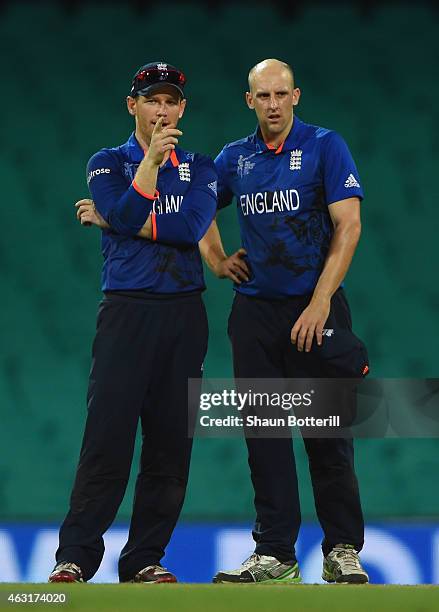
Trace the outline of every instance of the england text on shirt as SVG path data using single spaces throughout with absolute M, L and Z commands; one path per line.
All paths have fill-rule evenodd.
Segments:
M 259 130 L 245 138 L 226 145 L 215 160 L 218 173 L 218 208 L 227 206 L 236 198 L 243 247 L 247 250 L 252 275 L 249 281 L 234 288 L 247 295 L 274 298 L 310 294 L 314 289 L 323 267 L 333 232 L 328 206 L 338 201 L 354 197 L 363 198 L 358 172 L 346 143 L 335 131 L 304 123 L 295 115 L 292 128 L 284 143 L 276 150 L 269 147 L 263 141 Z

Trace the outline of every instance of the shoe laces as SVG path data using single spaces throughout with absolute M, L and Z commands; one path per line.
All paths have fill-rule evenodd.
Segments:
M 278 560 L 273 557 L 271 557 L 267 555 L 261 555 L 257 553 L 252 553 L 252 555 L 242 563 L 242 567 L 246 568 L 257 564 L 264 565 L 264 563 L 271 563 L 270 559 L 275 559 L 276 561 Z
M 142 575 L 148 571 L 152 569 L 153 571 L 159 570 L 163 572 L 167 572 L 168 571 L 166 568 L 159 565 L 152 565 L 144 568 L 137 573 L 140 575 Z
M 249 567 L 261 561 L 261 555 L 260 555 L 256 553 L 252 553 L 242 564 L 242 567 Z
M 362 569 L 359 560 L 358 553 L 355 549 L 351 548 L 347 548 L 335 547 L 332 552 L 333 552 L 337 559 L 341 560 L 345 565 L 347 569 Z
M 76 572 L 82 575 L 82 572 L 79 566 L 78 567 L 75 563 L 69 562 L 62 562 L 56 566 L 55 570 L 58 571 L 71 571 Z

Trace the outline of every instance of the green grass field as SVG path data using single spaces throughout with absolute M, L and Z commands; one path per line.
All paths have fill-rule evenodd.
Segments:
M 356 612 L 403 611 L 418 612 L 439 610 L 439 586 L 323 585 L 218 585 L 196 584 L 161 585 L 124 585 L 112 584 L 100 585 L 88 584 L 68 585 L 28 584 L 11 584 L 1 583 L 0 588 L 0 610 L 28 609 L 49 610 L 86 610 L 101 612 L 123 612 L 131 610 L 141 610 L 147 612 L 274 612 L 282 611 L 297 612 L 340 612 L 349 611 Z M 44 593 L 65 593 L 67 603 L 11 603 L 7 599 L 10 594 L 24 594 Z

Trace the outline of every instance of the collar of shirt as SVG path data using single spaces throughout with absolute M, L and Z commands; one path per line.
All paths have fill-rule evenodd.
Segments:
M 136 137 L 134 132 L 133 132 L 125 145 L 126 152 L 131 162 L 136 163 L 140 163 L 143 159 L 145 154 Z M 160 170 L 165 168 L 178 166 L 182 157 L 183 152 L 178 146 L 171 153 L 165 164 L 161 166 Z
M 258 152 L 262 153 L 269 150 L 273 151 L 276 155 L 284 151 L 290 151 L 297 148 L 297 139 L 303 123 L 295 114 L 294 116 L 293 125 L 287 137 L 277 149 L 271 146 L 266 144 L 262 137 L 259 125 L 251 137 L 252 142 L 254 143 Z

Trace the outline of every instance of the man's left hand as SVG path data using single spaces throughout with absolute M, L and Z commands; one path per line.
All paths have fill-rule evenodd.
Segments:
M 308 353 L 311 349 L 314 336 L 316 337 L 319 347 L 322 343 L 323 328 L 329 315 L 330 309 L 330 298 L 312 298 L 310 303 L 304 310 L 295 323 L 291 331 L 291 342 L 297 346 L 297 350 L 301 352 L 305 349 Z
M 95 225 L 103 229 L 107 229 L 110 227 L 103 218 L 97 210 L 92 199 L 83 199 L 75 203 L 77 219 L 82 223 L 80 224 L 86 226 Z

